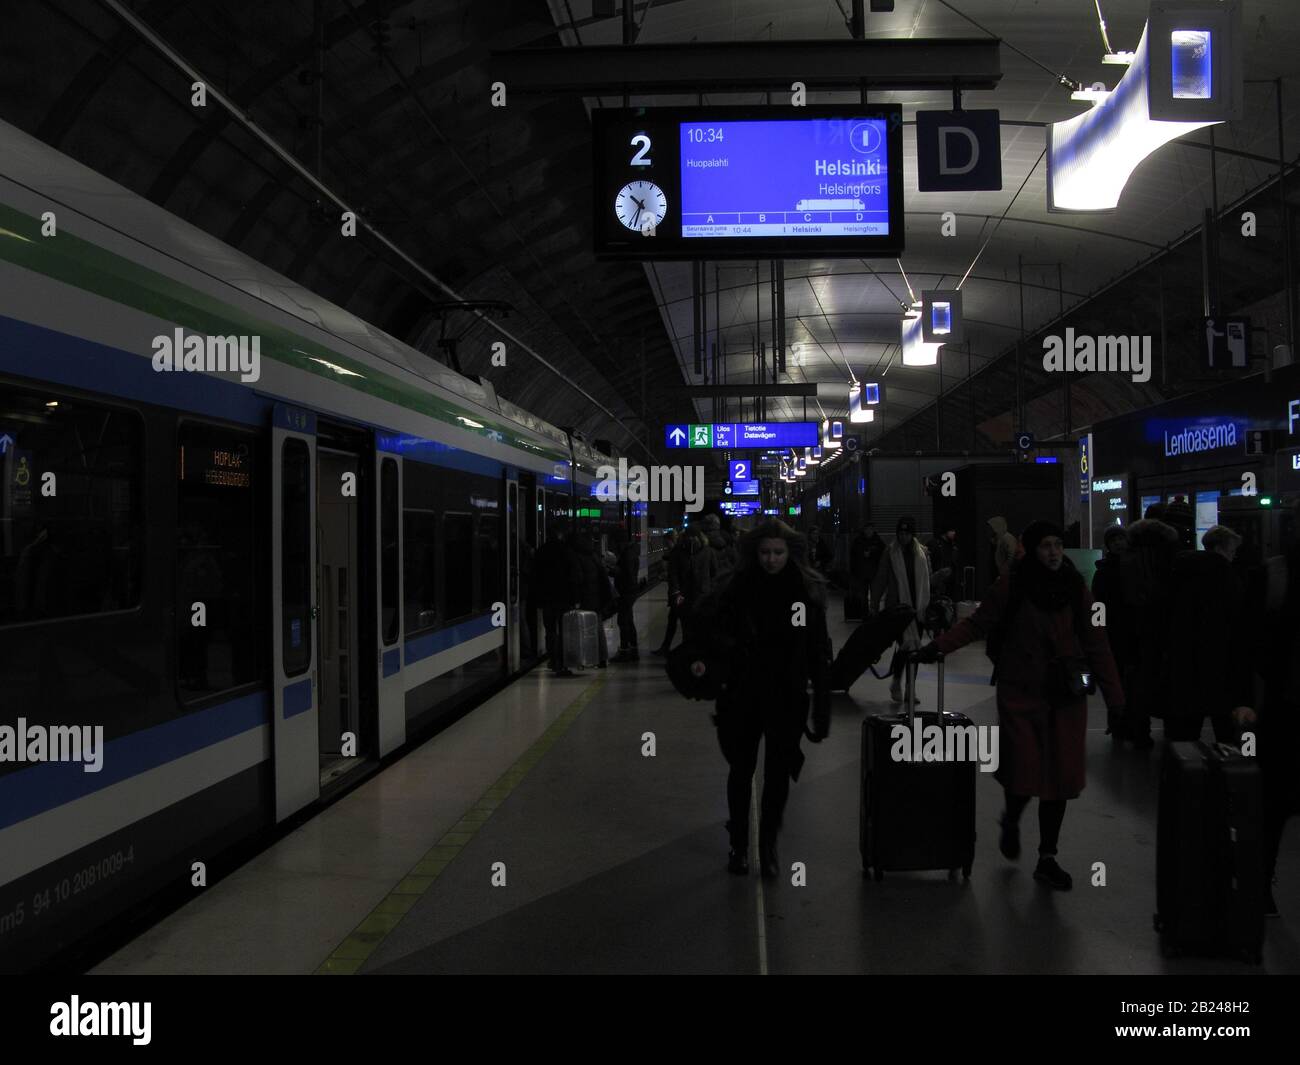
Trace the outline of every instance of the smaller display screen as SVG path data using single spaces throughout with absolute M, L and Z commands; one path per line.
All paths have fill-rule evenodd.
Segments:
M 237 444 L 227 448 L 202 447 L 191 445 L 183 446 L 180 450 L 180 479 L 184 482 L 201 482 L 209 485 L 239 488 L 251 488 L 251 461 L 247 445 Z
M 1208 30 L 1176 30 L 1171 33 L 1172 96 L 1176 99 L 1210 99 L 1213 94 L 1212 61 L 1212 33 Z

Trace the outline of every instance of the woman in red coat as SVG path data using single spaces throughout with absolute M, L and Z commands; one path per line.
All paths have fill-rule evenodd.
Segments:
M 1000 747 L 998 779 L 1007 794 L 999 848 L 1007 858 L 1016 859 L 1020 853 L 1019 818 L 1032 796 L 1039 797 L 1040 855 L 1034 878 L 1059 890 L 1069 890 L 1073 880 L 1056 862 L 1057 844 L 1067 801 L 1078 796 L 1085 785 L 1087 696 L 1072 694 L 1066 679 L 1070 667 L 1062 659 L 1084 659 L 1098 682 L 1109 710 L 1123 710 L 1124 696 L 1104 628 L 1091 625 L 1092 600 L 1082 576 L 1065 557 L 1061 529 L 1045 520 L 1029 524 L 1022 536 L 1024 555 L 993 587 L 976 612 L 923 649 L 920 660 L 935 660 L 938 652 L 949 653 L 982 636 L 987 636 L 996 668 Z

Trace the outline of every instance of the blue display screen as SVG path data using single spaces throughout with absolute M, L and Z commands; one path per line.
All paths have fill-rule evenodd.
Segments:
M 681 234 L 685 238 L 875 236 L 889 235 L 887 123 L 883 118 L 848 118 L 756 121 L 680 122 L 681 200 Z

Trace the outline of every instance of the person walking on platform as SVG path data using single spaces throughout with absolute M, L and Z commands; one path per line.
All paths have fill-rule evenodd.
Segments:
M 849 552 L 849 567 L 852 590 L 865 600 L 869 598 L 870 588 L 886 548 L 885 544 L 872 525 L 868 524 L 859 530 L 850 543 Z
M 714 570 L 713 554 L 702 531 L 697 528 L 688 528 L 683 531 L 667 561 L 667 572 L 669 607 L 669 629 L 656 655 L 667 655 L 679 620 L 682 625 L 684 636 L 690 631 L 693 611 L 710 589 Z
M 1300 543 L 1284 555 L 1269 558 L 1250 589 L 1248 615 L 1253 620 L 1256 671 L 1264 682 L 1264 699 L 1258 711 L 1242 707 L 1233 712 L 1236 722 L 1255 734 L 1263 789 L 1263 823 L 1265 872 L 1268 888 L 1265 913 L 1269 916 L 1280 916 L 1274 893 L 1277 859 L 1286 821 L 1300 810 Z
M 819 525 L 813 524 L 809 530 L 808 537 L 808 548 L 809 560 L 815 570 L 823 574 L 827 573 L 831 567 L 833 560 L 833 550 L 831 546 L 823 536 Z
M 1015 536 L 1009 532 L 1006 519 L 1001 516 L 995 516 L 987 520 L 991 533 L 994 566 L 997 576 L 1005 575 L 1020 553 L 1020 545 Z
M 766 878 L 778 875 L 777 841 L 792 778 L 797 781 L 804 759 L 799 740 L 806 733 L 813 742 L 821 742 L 829 733 L 830 696 L 829 687 L 830 643 L 827 629 L 825 581 L 807 565 L 807 542 L 795 530 L 775 519 L 763 523 L 743 538 L 733 579 L 717 589 L 700 608 L 698 625 L 707 627 L 707 644 L 728 661 L 724 672 L 732 679 L 717 700 L 715 717 L 720 747 L 730 767 L 727 781 L 729 852 L 729 870 L 737 875 L 748 873 L 748 831 L 751 789 L 761 740 L 765 740 L 765 777 L 760 807 L 759 850 L 761 872 Z M 812 730 L 805 732 L 810 711 L 808 684 L 813 688 L 811 706 Z
M 657 656 L 664 656 L 670 650 L 679 625 L 679 603 L 678 557 L 677 550 L 678 546 L 686 537 L 679 537 L 675 530 L 669 529 L 664 533 L 662 553 L 663 570 L 667 592 L 667 620 L 664 638 L 651 653 Z
M 1127 709 L 1122 718 L 1113 713 L 1109 715 L 1109 731 L 1114 739 L 1130 741 L 1139 750 L 1149 750 L 1155 744 L 1150 734 L 1151 718 L 1163 716 L 1168 693 L 1168 659 L 1171 627 L 1170 606 L 1174 562 L 1179 550 L 1180 534 L 1176 528 L 1156 518 L 1144 518 L 1129 525 L 1125 530 L 1128 548 L 1121 557 L 1119 572 L 1123 598 L 1123 625 L 1133 642 L 1124 655 L 1126 670 L 1122 680 L 1127 696 Z
M 616 561 L 615 574 L 615 589 L 617 593 L 617 617 L 620 640 L 620 648 L 615 661 L 635 661 L 639 659 L 638 641 L 633 612 L 638 590 L 640 558 L 639 550 L 635 541 L 630 540 L 624 528 L 618 527 L 611 536 Z
M 1107 528 L 1103 534 L 1104 556 L 1097 561 L 1091 586 L 1093 601 L 1105 606 L 1105 631 L 1124 688 L 1128 693 L 1131 685 L 1131 672 L 1135 666 L 1138 635 L 1134 627 L 1133 614 L 1125 600 L 1123 566 L 1128 550 L 1127 534 L 1123 526 L 1115 525 Z M 1107 731 L 1119 743 L 1125 736 L 1125 721 L 1111 714 Z
M 958 583 L 960 558 L 956 544 L 956 530 L 948 529 L 941 535 L 936 531 L 926 548 L 930 563 L 932 578 L 932 594 L 954 596 Z
M 598 668 L 606 668 L 608 661 L 607 641 L 604 622 L 613 599 L 609 577 L 590 531 L 584 530 L 575 537 L 574 546 L 578 573 L 577 596 L 574 608 L 596 613 L 601 622 L 598 627 L 599 653 Z
M 722 532 L 720 517 L 716 514 L 710 513 L 702 519 L 701 526 L 713 556 L 712 571 L 712 579 L 721 582 L 726 580 L 736 566 L 738 553 L 735 545 L 729 537 Z
M 918 659 L 930 663 L 983 636 L 996 666 L 1000 756 L 997 778 L 1005 790 L 1006 810 L 1002 819 L 1000 850 L 1014 861 L 1020 854 L 1019 819 L 1031 797 L 1039 797 L 1040 846 L 1034 878 L 1057 890 L 1070 890 L 1072 879 L 1055 860 L 1067 801 L 1078 796 L 1085 785 L 1088 673 L 1097 678 L 1108 708 L 1121 710 L 1125 698 L 1104 631 L 1090 623 L 1092 600 L 1083 578 L 1064 555 L 1063 530 L 1048 521 L 1034 521 L 1022 533 L 1024 556 L 986 594 L 976 612 L 923 648 Z
M 1243 537 L 1228 527 L 1216 525 L 1203 535 L 1204 551 L 1183 550 L 1174 559 L 1171 591 L 1167 694 L 1163 707 L 1165 740 L 1198 741 L 1206 717 L 1210 718 L 1217 742 L 1235 744 L 1238 738 L 1236 711 L 1255 702 L 1245 604 L 1245 589 L 1232 564 Z
M 915 617 L 899 640 L 898 650 L 904 652 L 920 647 L 920 630 L 930 599 L 930 573 L 928 555 L 916 537 L 916 523 L 912 517 L 903 517 L 897 522 L 895 539 L 886 550 L 873 580 L 870 597 L 870 613 L 904 604 L 913 607 Z M 901 702 L 903 698 L 902 681 L 906 654 L 895 653 L 890 695 L 893 702 Z
M 537 551 L 534 560 L 538 599 L 542 608 L 549 667 L 558 676 L 574 676 L 572 672 L 564 666 L 561 617 L 578 601 L 581 575 L 577 559 L 568 541 L 569 533 L 565 525 L 558 525 Z

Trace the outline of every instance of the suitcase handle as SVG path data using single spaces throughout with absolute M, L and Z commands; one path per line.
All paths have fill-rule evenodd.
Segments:
M 915 716 L 917 699 L 916 692 L 916 680 L 918 665 L 916 651 L 907 655 L 905 666 L 905 704 L 907 712 L 909 730 L 913 725 Z M 937 684 L 938 690 L 936 706 L 941 725 L 944 712 L 944 691 L 945 687 L 944 666 L 945 657 L 941 651 L 937 659 Z

